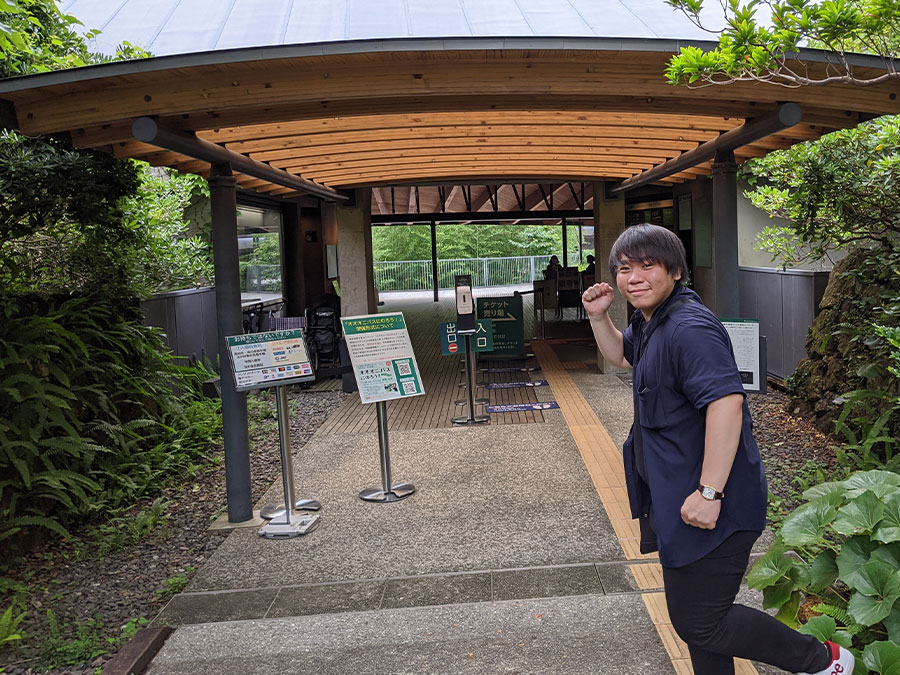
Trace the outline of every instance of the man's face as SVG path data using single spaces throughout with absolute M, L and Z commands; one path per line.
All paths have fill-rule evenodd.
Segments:
M 637 309 L 641 311 L 645 319 L 649 321 L 656 308 L 669 297 L 681 276 L 680 271 L 673 275 L 662 264 L 649 261 L 634 261 L 622 260 L 619 265 L 616 277 L 617 286 L 624 297 Z

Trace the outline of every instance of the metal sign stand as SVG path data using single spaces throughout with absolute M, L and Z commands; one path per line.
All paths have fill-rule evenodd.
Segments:
M 401 500 L 413 494 L 416 489 L 413 484 L 404 482 L 398 483 L 392 485 L 389 452 L 386 401 L 377 401 L 376 408 L 381 463 L 382 483 L 382 488 L 369 488 L 360 492 L 359 496 L 362 500 L 377 502 L 392 502 Z
M 321 507 L 319 501 L 308 499 L 295 500 L 294 495 L 292 457 L 290 444 L 289 413 L 286 386 L 275 387 L 280 440 L 284 497 L 284 506 L 265 507 L 259 515 L 272 520 L 259 530 L 259 535 L 266 538 L 293 538 L 309 533 L 319 525 L 320 517 L 317 513 L 294 514 L 293 509 L 302 509 L 318 511 Z
M 470 384 L 470 379 L 468 373 L 468 352 L 470 344 L 467 338 L 466 345 L 467 353 L 464 359 L 466 363 L 466 367 L 461 372 L 466 373 L 466 380 L 457 386 L 467 390 Z M 477 362 L 477 353 L 473 352 L 471 356 L 472 362 L 472 371 L 476 373 L 483 372 L 478 369 Z M 476 405 L 484 405 L 489 403 L 490 399 L 486 397 L 474 397 L 473 400 Z M 468 401 L 468 397 L 465 399 L 459 399 L 455 401 L 455 405 L 460 406 L 467 405 Z M 475 388 L 485 388 L 485 382 L 475 382 Z M 468 336 L 463 337 L 468 338 Z
M 466 359 L 467 393 L 468 415 L 452 418 L 453 424 L 465 424 L 469 425 L 486 422 L 490 419 L 488 415 L 474 415 L 475 397 L 474 398 L 475 382 L 475 369 L 473 363 L 473 354 L 471 340 L 472 336 L 476 331 L 457 331 L 464 336 L 466 351 L 465 355 Z

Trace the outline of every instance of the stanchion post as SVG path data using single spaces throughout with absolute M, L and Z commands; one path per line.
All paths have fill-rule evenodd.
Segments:
M 392 485 L 390 462 L 386 401 L 375 402 L 380 452 L 382 483 L 382 488 L 369 488 L 362 491 L 359 495 L 362 500 L 377 502 L 392 502 L 401 500 L 413 494 L 416 489 L 413 484 L 404 482 Z
M 318 514 L 294 514 L 295 505 L 290 431 L 289 408 L 286 386 L 275 386 L 276 404 L 279 429 L 284 497 L 283 513 L 285 522 L 275 522 L 275 519 L 281 516 L 281 508 L 268 507 L 261 515 L 271 519 L 269 523 L 262 527 L 259 532 L 260 536 L 271 538 L 289 538 L 309 533 L 318 526 L 320 517 Z M 301 500 L 307 504 L 304 508 L 317 511 L 320 507 L 318 502 L 313 500 Z

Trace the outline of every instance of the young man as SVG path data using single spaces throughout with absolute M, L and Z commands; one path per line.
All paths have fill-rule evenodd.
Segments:
M 684 248 L 676 235 L 662 227 L 646 224 L 629 227 L 613 245 L 609 260 L 610 273 L 621 293 L 636 309 L 625 332 L 617 330 L 608 315 L 614 292 L 608 283 L 595 284 L 583 293 L 583 303 L 603 357 L 619 367 L 633 367 L 634 424 L 622 450 L 632 515 L 641 523 L 641 552 L 659 551 L 669 615 L 675 630 L 688 645 L 695 675 L 733 675 L 735 657 L 762 661 L 796 673 L 829 675 L 852 674 L 854 659 L 850 652 L 832 643 L 823 644 L 811 636 L 800 634 L 763 612 L 734 603 L 754 543 L 765 526 L 767 490 L 764 471 L 752 432 L 752 423 L 728 336 L 721 323 L 684 284 L 688 277 Z

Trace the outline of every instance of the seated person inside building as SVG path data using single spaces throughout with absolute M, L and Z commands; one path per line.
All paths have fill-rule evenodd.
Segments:
M 559 261 L 557 256 L 553 255 L 550 259 L 547 266 L 543 272 L 544 278 L 545 280 L 554 279 L 557 277 L 557 271 L 559 267 Z

